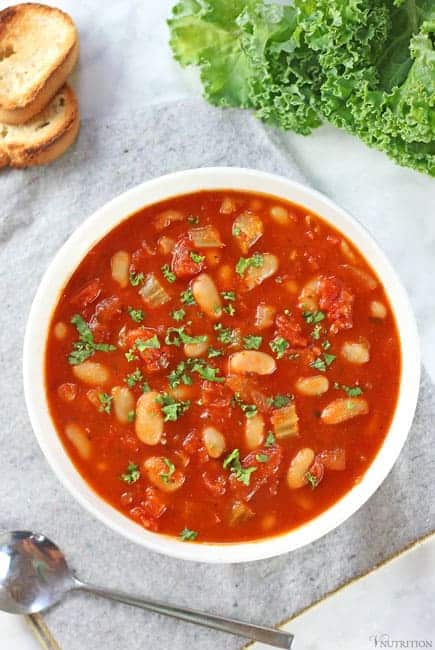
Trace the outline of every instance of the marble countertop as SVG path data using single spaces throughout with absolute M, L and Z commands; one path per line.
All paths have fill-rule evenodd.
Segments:
M 397 166 L 380 153 L 369 149 L 353 137 L 329 127 L 323 127 L 308 138 L 267 130 L 267 134 L 286 159 L 292 159 L 311 184 L 347 209 L 367 226 L 391 259 L 409 293 L 417 318 L 426 370 L 435 381 L 435 291 L 433 287 L 435 272 L 435 180 Z M 105 140 L 97 143 L 102 161 L 116 139 L 118 145 L 123 136 L 118 130 L 112 139 L 110 124 L 125 119 L 147 106 L 200 96 L 201 90 L 195 72 L 182 70 L 172 59 L 167 43 L 166 21 L 173 0 L 130 0 L 126 3 L 108 0 L 103 5 L 95 0 L 57 0 L 56 4 L 70 13 L 78 26 L 81 42 L 80 62 L 72 80 L 80 101 L 84 140 L 90 147 L 93 143 L 89 125 L 97 118 L 105 123 Z M 71 503 L 53 477 L 54 489 L 51 484 L 52 476 L 43 476 L 47 508 L 54 508 L 60 518 L 64 507 L 70 508 Z M 228 583 L 236 575 L 238 583 L 253 581 L 255 569 L 238 567 L 228 571 Z M 427 598 L 433 599 L 435 593 L 421 593 L 418 581 L 412 587 L 415 607 L 427 608 Z M 194 643 L 194 635 L 181 628 L 173 646 L 183 650 Z M 236 615 L 254 612 L 258 619 L 260 609 L 244 599 L 240 611 L 235 603 L 230 613 Z M 279 580 L 277 560 L 260 566 L 264 580 L 270 575 Z M 333 575 L 328 584 L 337 585 L 342 565 L 331 549 Z M 18 466 L 30 467 L 36 453 L 33 448 L 28 455 L 12 461 Z M 79 508 L 71 505 L 71 529 L 81 521 Z M 184 565 L 179 574 L 195 585 L 201 569 L 192 577 Z M 369 508 L 368 514 L 376 523 L 375 514 L 382 500 L 380 496 Z M 48 245 L 54 249 L 62 242 L 63 232 L 54 234 Z M 111 611 L 104 603 L 89 623 L 97 626 L 98 616 Z M 397 616 L 407 616 L 406 603 L 403 599 L 397 602 Z M 10 343 L 0 334 L 2 358 L 6 358 Z M 9 511 L 0 524 L 16 525 L 15 517 Z M 99 528 L 89 521 L 89 546 L 93 543 L 92 533 L 98 534 Z M 130 568 L 129 579 L 137 589 L 139 579 Z M 105 577 L 113 581 L 117 570 L 113 565 Z M 90 210 L 73 216 L 78 223 L 89 214 Z M 433 405 L 428 399 L 425 412 L 426 422 Z M 23 183 L 32 184 L 31 176 L 23 174 Z M 156 575 L 150 587 L 161 588 Z M 206 647 L 221 650 L 211 639 Z M 15 378 L 14 371 L 7 365 L 8 377 Z M 385 547 L 371 554 L 385 555 Z M 137 174 L 132 174 L 131 186 L 137 182 Z M 18 427 L 29 425 L 21 418 Z M 321 647 L 330 650 L 335 646 L 326 644 Z M 366 552 L 361 539 L 361 556 Z M 365 638 L 377 630 L 368 629 Z M 384 545 L 392 543 L 387 534 Z M 54 231 L 60 222 L 53 220 Z M 59 183 L 58 194 L 65 190 Z M 111 193 L 119 191 L 115 183 Z M 175 572 L 175 566 L 168 560 L 168 564 Z M 387 585 L 385 598 L 390 597 Z M 351 650 L 366 650 L 356 646 Z M 411 520 L 404 523 L 411 528 Z M 273 623 L 266 614 L 266 622 Z M 7 4 L 0 1 L 1 9 Z

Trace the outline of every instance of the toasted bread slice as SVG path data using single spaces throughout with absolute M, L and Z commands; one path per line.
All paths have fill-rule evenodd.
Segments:
M 77 31 L 71 18 L 60 10 L 40 4 L 27 3 L 10 7 L 0 12 L 0 122 L 12 124 L 20 124 L 29 120 L 40 112 L 63 85 L 76 64 L 79 48 Z
M 75 93 L 69 85 L 65 85 L 55 96 L 44 110 L 24 125 L 14 125 L 0 124 L 0 167 L 8 165 L 13 167 L 22 168 L 49 163 L 62 155 L 75 140 L 79 130 L 79 110 Z

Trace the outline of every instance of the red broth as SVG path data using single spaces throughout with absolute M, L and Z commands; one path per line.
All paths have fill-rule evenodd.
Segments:
M 360 481 L 381 446 L 391 422 L 400 386 L 401 358 L 399 338 L 389 301 L 377 276 L 359 252 L 343 235 L 305 208 L 268 196 L 228 191 L 205 191 L 177 197 L 145 208 L 127 218 L 91 249 L 69 280 L 53 313 L 46 349 L 46 388 L 51 416 L 66 451 L 90 487 L 115 508 L 149 530 L 181 537 L 184 541 L 234 542 L 276 535 L 295 528 L 329 508 Z

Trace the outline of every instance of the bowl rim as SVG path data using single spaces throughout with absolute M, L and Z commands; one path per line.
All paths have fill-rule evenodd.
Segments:
M 389 474 L 405 442 L 412 423 L 417 402 L 420 379 L 420 354 L 417 326 L 407 294 L 386 256 L 366 229 L 353 217 L 320 192 L 297 182 L 278 175 L 252 169 L 235 167 L 205 167 L 175 172 L 146 181 L 117 196 L 98 209 L 82 222 L 61 247 L 45 271 L 34 298 L 27 321 L 23 351 L 23 372 L 25 401 L 34 433 L 45 456 L 56 476 L 77 501 L 93 516 L 126 538 L 149 549 L 175 558 L 210 563 L 233 563 L 259 560 L 283 554 L 315 541 L 344 522 L 368 500 Z M 49 414 L 45 391 L 44 360 L 48 326 L 60 293 L 78 264 L 90 249 L 118 224 L 143 207 L 177 196 L 197 191 L 212 189 L 250 191 L 266 194 L 306 207 L 349 238 L 375 270 L 385 289 L 395 316 L 401 347 L 402 360 L 401 379 L 397 404 L 390 428 L 380 449 L 360 482 L 323 513 L 296 528 L 277 536 L 236 543 L 203 543 L 188 544 L 171 536 L 150 532 L 128 518 L 98 495 L 79 473 L 63 446 Z

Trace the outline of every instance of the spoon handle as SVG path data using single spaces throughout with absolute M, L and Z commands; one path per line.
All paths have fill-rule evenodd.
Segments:
M 290 650 L 294 637 L 289 633 L 272 628 L 251 624 L 233 619 L 201 612 L 188 608 L 183 608 L 166 604 L 162 602 L 133 597 L 121 592 L 109 590 L 92 585 L 83 583 L 77 580 L 76 586 L 80 589 L 99 596 L 157 613 L 225 632 L 241 636 L 279 648 Z

